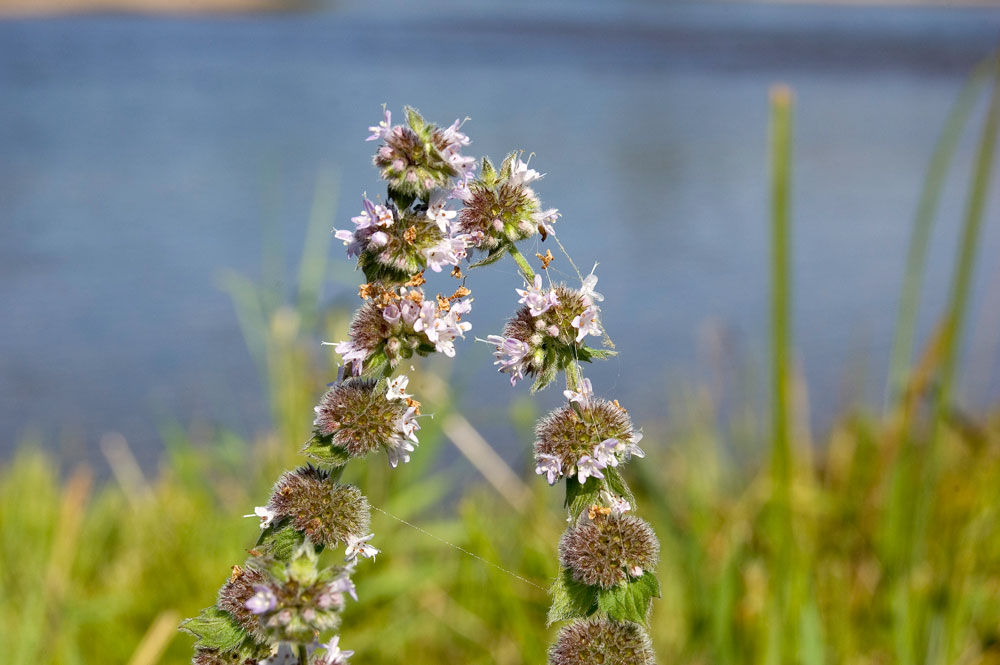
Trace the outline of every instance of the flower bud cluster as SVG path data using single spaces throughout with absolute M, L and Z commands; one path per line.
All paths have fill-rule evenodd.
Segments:
M 372 161 L 389 185 L 390 193 L 412 198 L 426 198 L 431 189 L 449 187 L 453 178 L 465 183 L 471 178 L 475 167 L 475 159 L 461 154 L 461 149 L 471 143 L 469 137 L 460 131 L 461 123 L 458 119 L 448 128 L 442 129 L 425 121 L 414 108 L 405 107 L 406 125 L 391 125 L 391 111 L 384 109 L 384 119 L 378 125 L 369 128 L 372 133 L 367 140 L 371 141 L 382 140 Z
M 461 232 L 471 237 L 475 248 L 500 257 L 504 248 L 539 233 L 545 235 L 553 233 L 552 225 L 560 215 L 556 209 L 543 209 L 537 196 L 529 184 L 544 176 L 520 159 L 517 153 L 511 153 L 506 158 L 498 171 L 487 158 L 483 158 L 479 178 L 462 184 L 453 191 L 453 196 L 463 201 L 464 206 L 458 217 L 458 226 Z
M 349 330 L 351 339 L 334 344 L 335 349 L 352 368 L 353 375 L 371 374 L 385 367 L 395 368 L 401 360 L 417 355 L 425 356 L 439 351 L 450 358 L 455 356 L 455 339 L 464 337 L 472 325 L 462 318 L 471 311 L 472 299 L 464 299 L 470 291 L 462 286 L 449 297 L 437 296 L 434 300 L 426 299 L 422 289 L 402 287 L 390 290 L 377 290 L 378 286 L 365 290 L 368 300 L 356 313 Z
M 629 461 L 632 456 L 644 457 L 644 453 L 638 445 L 643 433 L 634 430 L 629 414 L 616 400 L 612 402 L 594 397 L 589 379 L 583 379 L 580 392 L 564 391 L 569 404 L 551 412 L 537 424 L 534 448 L 537 473 L 545 476 L 550 485 L 564 477 L 576 476 L 579 483 L 584 484 L 589 477 L 604 479 L 603 471 Z
M 409 381 L 405 374 L 390 380 L 365 379 L 354 377 L 335 384 L 325 393 L 315 411 L 314 432 L 317 437 L 345 451 L 348 456 L 358 458 L 380 450 L 386 451 L 391 466 L 396 467 L 400 461 L 409 462 L 409 455 L 419 442 L 416 433 L 420 428 L 418 420 L 419 404 L 404 392 Z
M 401 211 L 395 203 L 376 204 L 363 196 L 361 213 L 351 220 L 355 226 L 354 230 L 335 230 L 335 236 L 344 242 L 349 257 L 358 256 L 360 266 L 369 281 L 382 281 L 388 283 L 401 283 L 427 268 L 439 273 L 447 266 L 458 266 L 467 256 L 467 248 L 473 244 L 473 236 L 459 232 L 452 221 L 457 213 L 447 208 L 447 194 L 442 190 L 434 190 L 426 203 L 420 203 Z
M 594 505 L 588 513 L 582 513 L 576 524 L 565 532 L 559 544 L 560 562 L 563 567 L 569 570 L 576 581 L 586 585 L 610 589 L 631 578 L 637 578 L 654 569 L 658 560 L 659 544 L 651 527 L 642 518 Z
M 337 628 L 340 622 L 340 613 L 345 606 L 347 595 L 357 600 L 356 589 L 349 576 L 353 571 L 352 565 L 319 569 L 317 552 L 308 539 L 292 555 L 287 562 L 268 557 L 253 558 L 248 564 L 257 570 L 264 579 L 253 585 L 253 595 L 245 601 L 245 607 L 256 618 L 265 634 L 273 641 L 311 644 L 318 634 Z
M 591 349 L 584 345 L 586 336 L 601 336 L 600 310 L 596 303 L 604 297 L 592 290 L 598 279 L 593 273 L 587 277 L 581 289 L 572 289 L 564 285 L 544 288 L 541 275 L 536 274 L 532 283 L 523 289 L 516 289 L 522 306 L 506 324 L 503 336 L 489 335 L 486 341 L 496 346 L 494 365 L 499 365 L 499 371 L 508 374 L 512 385 L 527 376 L 537 376 L 535 389 L 540 389 L 553 380 L 557 372 L 573 362 L 606 356 L 610 352 Z
M 287 518 L 295 529 L 305 533 L 313 543 L 332 548 L 351 539 L 359 539 L 368 533 L 370 525 L 370 510 L 368 502 L 359 489 L 352 485 L 342 485 L 335 482 L 329 472 L 318 469 L 310 465 L 283 474 L 276 484 L 267 509 L 278 519 Z
M 602 663 L 606 665 L 653 665 L 655 660 L 651 643 L 649 637 L 639 624 L 632 622 L 622 622 L 605 619 L 577 620 L 563 628 L 560 632 L 555 645 L 550 649 L 549 658 L 550 665 L 590 665 L 594 663 Z

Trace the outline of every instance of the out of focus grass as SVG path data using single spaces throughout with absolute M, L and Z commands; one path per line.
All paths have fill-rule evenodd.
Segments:
M 791 374 L 789 245 L 792 136 L 790 95 L 780 90 L 773 98 L 772 135 L 774 289 L 772 419 L 762 419 L 749 400 L 723 420 L 709 392 L 694 388 L 675 399 L 668 423 L 646 424 L 648 458 L 626 469 L 641 510 L 662 539 L 662 598 L 654 606 L 650 628 L 661 662 L 687 664 L 1000 664 L 1000 414 L 976 421 L 949 399 L 986 186 L 990 178 L 998 112 L 995 96 L 980 140 L 951 302 L 934 339 L 911 368 L 908 348 L 895 356 L 892 398 L 883 414 L 845 414 L 822 442 L 810 442 L 797 425 L 796 395 L 803 393 Z M 315 354 L 315 338 L 342 339 L 344 315 L 323 316 L 314 308 L 327 252 L 317 250 L 332 202 L 318 199 L 296 296 L 287 300 L 236 275 L 225 278 L 271 398 L 274 432 L 252 443 L 223 432 L 193 437 L 180 427 L 166 430 L 164 460 L 155 478 L 144 478 L 122 439 L 108 438 L 103 445 L 113 480 L 95 487 L 87 469 L 67 469 L 32 441 L 0 471 L 0 646 L 4 664 L 40 665 L 185 663 L 190 658 L 190 639 L 175 632 L 176 621 L 207 606 L 232 565 L 242 562 L 256 532 L 255 521 L 239 517 L 265 501 L 270 484 L 281 471 L 302 461 L 295 453 L 308 428 L 312 405 L 333 370 Z M 456 454 L 441 432 L 452 407 L 446 385 L 429 366 L 414 386 L 430 413 L 414 461 L 391 473 L 382 460 L 349 465 L 346 477 L 362 486 L 376 508 L 373 525 L 382 554 L 358 571 L 359 602 L 348 609 L 342 641 L 360 663 L 542 663 L 554 629 L 545 629 L 546 586 L 556 572 L 555 545 L 563 527 L 560 496 L 526 468 L 518 470 L 524 486 L 513 496 L 474 482 L 457 488 L 444 459 Z M 918 229 L 908 279 L 919 279 L 922 247 Z M 912 329 L 900 336 L 909 346 Z

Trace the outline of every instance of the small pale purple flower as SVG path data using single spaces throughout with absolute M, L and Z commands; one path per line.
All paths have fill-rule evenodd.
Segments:
M 517 339 L 504 337 L 496 335 L 489 335 L 485 341 L 496 346 L 494 365 L 501 365 L 498 371 L 509 373 L 512 387 L 518 380 L 524 378 L 524 373 L 527 368 L 531 349 L 528 344 Z
M 331 593 L 346 593 L 357 602 L 358 598 L 356 591 L 356 587 L 349 575 L 353 571 L 353 567 L 350 566 L 340 574 L 337 578 L 327 585 L 327 591 Z
M 381 551 L 367 542 L 372 539 L 375 534 L 368 534 L 367 536 L 359 537 L 352 535 L 348 535 L 345 557 L 348 561 L 355 561 L 359 555 L 366 558 L 373 558 Z
M 593 457 L 605 468 L 609 466 L 616 467 L 619 462 L 616 455 L 622 443 L 617 439 L 613 438 L 609 438 L 596 445 L 594 449 Z
M 629 442 L 624 447 L 624 451 L 626 459 L 627 460 L 634 456 L 641 458 L 645 458 L 645 453 L 637 444 L 644 436 L 642 432 L 634 432 Z
M 582 455 L 577 463 L 577 470 L 578 480 L 580 484 L 584 484 L 588 477 L 603 479 L 604 475 L 600 471 L 607 467 L 599 460 L 595 459 L 588 455 Z
M 592 384 L 589 378 L 583 378 L 580 384 L 580 391 L 563 390 L 563 394 L 569 402 L 575 402 L 583 406 L 589 405 L 593 394 Z
M 542 289 L 542 276 L 536 273 L 533 284 L 526 289 L 514 289 L 521 297 L 518 302 L 528 305 L 531 316 L 536 317 L 540 315 L 552 307 L 560 305 L 557 297 L 555 289 Z
M 554 455 L 546 454 L 539 454 L 536 469 L 536 474 L 545 475 L 548 484 L 553 485 L 561 477 L 561 462 L 559 458 Z
M 255 594 L 246 601 L 245 605 L 250 612 L 256 615 L 263 614 L 274 610 L 277 604 L 277 598 L 273 591 L 268 586 L 262 585 L 254 585 Z
M 446 193 L 442 190 L 437 190 L 431 194 L 426 213 L 427 217 L 436 223 L 439 229 L 444 233 L 448 233 L 451 220 L 457 215 L 457 211 L 448 210 L 446 208 L 448 197 Z
M 339 648 L 339 640 L 340 636 L 336 635 L 325 644 L 319 645 L 327 652 L 317 661 L 317 665 L 347 665 L 347 659 L 355 653 L 351 650 L 343 650 Z
M 602 332 L 598 316 L 599 310 L 594 306 L 588 306 L 581 315 L 574 317 L 571 323 L 572 327 L 577 328 L 578 332 L 576 338 L 576 342 L 579 343 L 588 335 L 600 336 Z
M 384 320 L 391 325 L 394 325 L 399 322 L 401 315 L 400 309 L 395 303 L 389 303 L 382 311 Z
M 592 305 L 596 302 L 600 302 L 604 300 L 604 296 L 594 290 L 598 281 L 598 277 L 594 273 L 597 266 L 595 265 L 591 272 L 587 277 L 583 279 L 582 286 L 580 291 L 588 305 Z
M 405 393 L 409 380 L 406 375 L 400 375 L 395 378 L 388 381 L 387 387 L 386 398 L 390 400 L 403 400 L 413 395 Z
M 258 517 L 260 520 L 260 528 L 264 529 L 268 528 L 276 516 L 275 512 L 266 506 L 259 506 L 254 508 L 254 513 L 245 515 L 243 517 Z
M 384 119 L 376 126 L 371 126 L 367 129 L 372 133 L 365 141 L 380 140 L 384 140 L 389 136 L 392 127 L 391 122 L 391 113 L 387 108 L 383 107 L 384 113 Z

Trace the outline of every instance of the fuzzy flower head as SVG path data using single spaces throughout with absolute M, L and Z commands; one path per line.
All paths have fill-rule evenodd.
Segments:
M 616 466 L 638 450 L 634 443 L 641 435 L 633 430 L 632 422 L 626 410 L 616 403 L 591 397 L 587 403 L 574 402 L 553 411 L 537 424 L 534 448 L 536 463 L 551 466 L 554 460 L 559 462 L 559 476 L 577 476 L 582 484 L 589 477 L 603 478 L 602 470 L 610 466 Z
M 335 350 L 342 355 L 344 361 L 351 364 L 354 375 L 373 374 L 381 371 L 386 364 L 394 368 L 403 360 L 416 355 L 426 356 L 438 352 L 454 358 L 456 338 L 463 338 L 472 325 L 463 319 L 471 310 L 472 298 L 466 298 L 470 290 L 461 287 L 449 297 L 439 296 L 432 300 L 426 299 L 422 290 L 403 288 L 396 290 L 382 290 L 372 295 L 356 314 L 350 326 L 350 340 L 337 343 Z
M 476 248 L 489 253 L 491 257 L 500 258 L 504 247 L 530 237 L 540 232 L 544 234 L 552 233 L 552 225 L 558 217 L 558 211 L 554 209 L 543 209 L 536 194 L 529 184 L 543 176 L 520 159 L 517 153 L 511 153 L 504 161 L 498 171 L 488 159 L 483 159 L 479 177 L 457 190 L 454 195 L 466 204 L 457 217 L 458 229 L 474 238 Z
M 262 576 L 263 581 L 253 586 L 254 594 L 244 603 L 247 610 L 254 615 L 269 640 L 302 644 L 311 644 L 317 634 L 337 628 L 344 605 L 344 580 L 349 581 L 350 568 L 334 567 L 318 569 L 318 556 L 312 543 L 307 539 L 292 554 L 288 562 L 266 557 L 253 558 L 247 563 Z
M 632 577 L 639 577 L 655 568 L 658 560 L 659 544 L 651 527 L 645 521 L 632 515 L 616 514 L 611 511 L 591 512 L 593 519 L 588 515 L 582 514 L 577 524 L 566 531 L 560 542 L 559 551 L 561 564 L 571 572 L 574 580 L 583 584 L 610 589 Z
M 510 374 L 512 384 L 525 376 L 537 377 L 533 390 L 541 389 L 553 380 L 558 372 L 574 361 L 590 361 L 595 358 L 604 358 L 612 354 L 610 350 L 589 348 L 585 343 L 587 335 L 603 335 L 597 307 L 589 303 L 582 292 L 562 285 L 548 288 L 542 286 L 541 276 L 536 276 L 535 282 L 524 289 L 517 289 L 522 306 L 506 324 L 502 336 L 492 336 L 487 340 L 496 343 L 499 371 Z
M 309 465 L 283 474 L 276 483 L 268 507 L 280 518 L 288 518 L 295 529 L 304 532 L 312 542 L 331 548 L 360 537 L 370 529 L 370 510 L 368 502 L 359 489 L 352 485 L 341 485 L 333 481 L 329 473 Z
M 332 446 L 348 457 L 362 457 L 380 450 L 385 451 L 393 468 L 401 461 L 407 462 L 418 441 L 416 433 L 419 428 L 416 402 L 396 395 L 386 380 L 379 381 L 357 378 L 351 378 L 333 386 L 323 397 L 315 410 L 314 439 L 324 446 Z M 359 514 L 350 531 L 335 537 L 338 542 L 347 540 L 348 535 L 361 536 L 368 531 L 367 520 L 362 521 Z M 345 494 L 342 498 L 345 511 L 349 497 Z
M 386 110 L 384 120 L 377 126 L 370 128 L 373 134 L 367 139 L 382 141 L 372 160 L 393 193 L 412 199 L 427 199 L 430 192 L 437 188 L 448 188 L 453 178 L 463 183 L 471 177 L 475 167 L 475 159 L 461 154 L 461 149 L 470 143 L 469 137 L 460 131 L 461 123 L 457 121 L 447 128 L 443 129 L 425 121 L 415 109 L 405 107 L 406 125 L 391 125 L 391 116 Z
M 649 636 L 640 625 L 632 622 L 620 622 L 607 619 L 577 620 L 563 628 L 560 632 L 556 642 L 549 651 L 549 665 L 591 665 L 596 662 L 606 665 L 655 665 L 655 660 Z
M 457 213 L 447 210 L 442 193 L 439 197 L 431 196 L 432 205 L 422 204 L 400 211 L 393 203 L 378 205 L 363 197 L 361 213 L 352 219 L 354 230 L 335 230 L 336 237 L 344 242 L 349 256 L 359 256 L 359 265 L 368 281 L 403 284 L 428 267 L 439 273 L 444 266 L 456 266 L 467 257 L 467 248 L 472 241 L 465 235 L 452 232 L 451 219 Z
M 249 606 L 248 602 L 257 595 L 257 587 L 265 586 L 268 580 L 265 574 L 249 566 L 235 566 L 229 579 L 220 589 L 217 600 L 217 606 L 230 614 L 249 635 L 257 642 L 264 642 L 267 635 L 250 607 L 263 607 L 262 603 L 269 603 L 271 596 L 263 596 Z

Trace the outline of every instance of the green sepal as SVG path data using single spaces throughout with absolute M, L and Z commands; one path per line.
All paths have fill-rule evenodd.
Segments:
M 491 161 L 487 157 L 483 157 L 481 164 L 479 180 L 487 187 L 491 188 L 496 185 L 497 177 L 496 171 Z
M 348 451 L 344 448 L 333 444 L 331 438 L 314 433 L 312 437 L 305 444 L 300 451 L 304 455 L 317 464 L 323 467 L 341 467 L 349 461 L 350 457 Z
M 489 265 L 497 262 L 507 254 L 508 250 L 508 245 L 504 243 L 492 250 L 482 259 L 469 265 L 469 268 L 476 268 Z
M 627 581 L 611 589 L 598 589 L 597 594 L 597 607 L 611 619 L 619 621 L 630 621 L 648 626 L 647 620 L 653 598 L 661 597 L 659 581 L 651 571 L 647 571 L 641 576 Z
M 511 174 L 512 166 L 514 159 L 520 154 L 516 152 L 511 152 L 506 156 L 501 165 L 500 170 L 500 179 L 508 179 Z
M 286 519 L 276 520 L 266 529 L 262 532 L 256 544 L 256 548 L 262 550 L 263 554 L 268 555 L 279 561 L 286 561 L 304 540 L 304 534 L 291 527 Z
M 587 617 L 598 609 L 597 600 L 598 588 L 582 584 L 574 580 L 570 571 L 564 567 L 549 590 L 552 601 L 547 617 L 547 626 L 562 620 Z
M 426 122 L 415 108 L 407 106 L 404 109 L 405 116 L 410 127 L 418 134 L 422 133 L 426 126 Z
M 576 475 L 566 477 L 566 491 L 565 506 L 569 511 L 573 520 L 577 519 L 579 515 L 591 506 L 598 503 L 599 494 L 603 486 L 599 479 L 591 477 L 586 479 L 582 485 L 578 480 Z
M 197 617 L 187 619 L 180 624 L 179 629 L 196 637 L 195 648 L 213 649 L 225 653 L 233 651 L 240 647 L 249 636 L 230 614 L 216 607 L 212 606 L 203 610 Z

